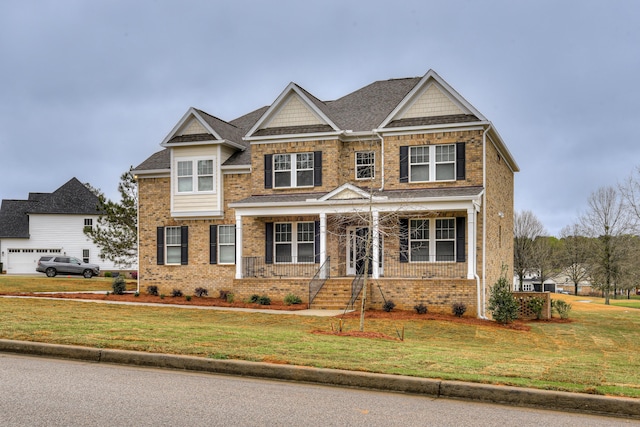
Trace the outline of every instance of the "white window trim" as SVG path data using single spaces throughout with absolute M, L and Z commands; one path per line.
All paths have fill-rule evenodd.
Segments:
M 217 235 L 218 242 L 217 254 L 218 259 L 217 260 L 218 264 L 225 265 L 232 265 L 236 263 L 235 259 L 236 249 L 236 232 L 235 234 L 236 225 L 223 224 L 218 226 Z M 233 247 L 234 261 L 232 262 L 225 262 L 221 261 L 221 247 Z M 233 233 L 234 239 L 233 243 L 221 243 L 222 229 L 225 228 L 233 228 Z
M 455 144 L 436 144 L 438 145 L 418 146 L 409 146 L 408 163 L 408 175 L 410 183 L 423 182 L 441 182 L 456 181 L 456 166 L 457 168 L 455 157 Z M 417 163 L 416 166 L 424 165 L 428 165 L 429 169 L 429 178 L 425 181 L 415 181 L 411 179 L 412 175 L 411 170 L 414 164 L 411 161 L 412 155 L 411 155 L 413 148 L 427 147 L 429 152 L 429 163 Z M 445 162 L 436 162 L 436 147 L 443 147 L 446 146 L 454 146 L 454 160 Z M 453 176 L 451 179 L 441 180 L 436 180 L 436 173 L 437 165 L 441 164 L 453 164 Z
M 355 179 L 361 181 L 367 180 L 371 180 L 375 179 L 375 151 L 369 150 L 363 151 L 357 151 L 354 156 L 355 168 L 354 167 L 355 173 Z M 371 164 L 358 164 L 358 154 L 370 154 Z M 358 169 L 360 168 L 364 169 L 370 167 L 372 173 L 370 177 L 359 178 Z
M 315 237 L 310 241 L 298 241 L 298 224 L 312 224 L 312 228 L 315 233 L 315 223 L 312 221 L 301 221 L 297 222 L 280 222 L 274 223 L 273 248 L 273 259 L 275 264 L 314 264 L 316 251 L 315 242 Z M 311 261 L 300 262 L 298 259 L 298 245 L 301 243 L 311 243 L 313 246 L 313 255 Z M 277 234 L 276 230 L 277 226 L 283 224 L 291 224 L 291 242 L 277 242 L 276 235 Z M 276 248 L 278 244 L 291 244 L 291 262 L 278 262 L 277 257 L 277 252 Z
M 452 263 L 456 262 L 457 252 L 456 254 L 457 249 L 456 244 L 457 230 L 455 227 L 455 217 L 444 217 L 440 218 L 409 218 L 408 237 L 408 254 L 410 263 L 432 263 L 436 262 L 441 263 Z M 429 259 L 426 261 L 413 261 L 412 256 L 412 235 L 411 220 L 423 220 L 429 222 L 429 234 L 428 238 L 429 252 Z M 436 239 L 436 220 L 454 220 L 454 237 L 451 239 Z M 453 241 L 453 255 L 452 260 L 442 261 L 437 260 L 438 253 L 436 252 L 437 242 L 442 242 L 445 241 Z
M 193 157 L 178 157 L 174 158 L 173 176 L 174 182 L 173 189 L 174 187 L 174 194 L 179 195 L 202 194 L 217 194 L 217 171 L 216 156 L 202 156 L 204 157 L 195 156 Z M 198 173 L 198 161 L 211 161 L 213 166 L 212 174 L 202 175 L 203 176 L 211 176 L 212 180 L 212 190 L 201 191 L 197 189 L 199 176 Z M 191 174 L 192 187 L 190 191 L 179 191 L 179 187 L 178 164 L 181 162 L 192 162 L 192 176 Z
M 277 153 L 272 155 L 272 188 L 277 189 L 300 188 L 311 188 L 315 186 L 313 180 L 314 178 L 315 156 L 314 152 L 302 152 L 298 153 Z M 297 185 L 297 156 L 302 154 L 311 155 L 313 160 L 311 168 L 301 169 L 299 171 L 311 171 L 312 177 L 312 183 L 309 185 Z M 277 156 L 289 156 L 290 162 L 290 169 L 288 170 L 290 175 L 290 186 L 278 186 L 276 182 L 276 173 L 284 173 L 284 170 L 278 171 L 276 169 L 276 160 Z
M 177 247 L 181 250 L 181 226 L 166 226 L 164 232 L 164 251 L 165 265 L 181 265 L 181 259 L 178 260 L 178 262 L 169 262 L 168 250 L 170 247 L 173 248 Z M 168 242 L 169 233 L 169 229 L 177 229 L 178 231 L 179 242 L 170 244 Z

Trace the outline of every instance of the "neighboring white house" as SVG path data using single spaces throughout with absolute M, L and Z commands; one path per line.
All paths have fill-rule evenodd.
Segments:
M 112 262 L 100 259 L 100 250 L 84 233 L 84 228 L 96 225 L 99 216 L 97 196 L 76 178 L 73 178 L 52 193 L 30 193 L 28 200 L 3 200 L 0 209 L 0 261 L 4 273 L 11 274 L 36 274 L 37 261 L 44 254 L 62 254 L 75 257 L 84 261 L 100 265 L 101 271 L 110 270 L 120 270 Z M 131 269 L 138 269 L 135 264 Z

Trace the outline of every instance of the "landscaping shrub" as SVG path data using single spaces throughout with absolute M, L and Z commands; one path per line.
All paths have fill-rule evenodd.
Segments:
M 191 301 L 192 297 L 191 295 L 186 295 L 188 296 L 185 296 L 186 301 Z
M 288 305 L 301 304 L 302 301 L 301 298 L 294 294 L 288 294 L 284 299 L 284 304 L 288 306 Z
M 204 297 L 208 296 L 208 290 L 205 288 L 201 287 L 197 287 L 194 291 L 195 296 L 201 298 L 199 297 Z
M 257 294 L 252 294 L 248 300 L 249 303 L 258 303 L 258 301 L 260 298 L 261 297 Z
M 120 295 L 124 294 L 124 293 L 126 289 L 126 283 L 123 277 L 116 277 L 113 281 L 112 286 L 114 295 L 115 294 Z
M 491 288 L 488 308 L 495 320 L 504 324 L 509 323 L 518 318 L 518 304 L 511 291 L 509 283 L 503 275 Z
M 527 304 L 528 308 L 532 310 L 535 314 L 537 319 L 541 319 L 542 315 L 542 311 L 544 307 L 545 303 L 545 300 L 541 298 L 537 297 L 531 297 L 527 302 Z
M 110 271 L 106 271 L 104 274 L 105 279 L 106 278 L 110 278 L 112 277 L 112 273 Z
M 232 292 L 228 292 L 226 295 L 226 301 L 229 303 L 233 303 L 235 298 L 235 296 Z
M 567 319 L 569 316 L 569 312 L 571 311 L 572 305 L 563 300 L 552 300 L 552 309 L 555 309 L 558 313 L 560 315 L 561 319 Z
M 271 300 L 267 295 L 263 295 L 258 298 L 257 303 L 261 305 L 269 305 L 271 304 Z
M 219 293 L 219 298 L 225 300 L 227 300 L 227 295 L 232 292 L 228 290 L 220 290 Z
M 452 312 L 455 316 L 459 317 L 463 316 L 467 309 L 467 305 L 461 302 L 456 302 L 458 303 L 453 303 L 452 308 Z
M 158 286 L 154 285 L 151 285 L 146 288 L 147 294 L 154 296 L 158 296 L 159 294 Z
M 416 309 L 417 314 L 426 314 L 428 310 L 426 305 L 425 305 L 422 303 L 419 304 L 414 306 L 415 311 Z
M 179 289 L 174 288 L 171 293 L 172 297 L 181 297 L 183 296 L 183 292 Z
M 391 312 L 395 306 L 395 304 L 392 300 L 388 300 L 384 302 L 383 307 L 382 307 L 385 312 Z

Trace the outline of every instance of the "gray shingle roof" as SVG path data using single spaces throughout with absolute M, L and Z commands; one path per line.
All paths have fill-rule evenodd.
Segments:
M 76 178 L 73 178 L 52 193 L 29 193 L 29 200 L 3 200 L 0 209 L 0 238 L 29 238 L 29 214 L 76 214 L 95 215 L 99 214 L 98 207 L 98 197 Z
M 421 77 L 394 79 L 375 82 L 333 101 L 321 101 L 302 87 L 297 86 L 313 104 L 341 129 L 357 132 L 364 132 L 377 129 L 388 116 L 420 81 Z M 231 121 L 227 122 L 196 109 L 213 129 L 222 137 L 247 147 L 244 152 L 238 152 L 225 162 L 225 165 L 250 165 L 250 146 L 243 138 L 270 107 L 265 106 Z M 472 115 L 454 115 L 393 121 L 387 127 L 429 125 L 475 121 L 479 119 Z M 329 125 L 322 126 L 299 126 L 276 128 L 260 129 L 253 135 L 258 136 L 287 135 L 334 131 Z M 134 170 L 148 170 L 169 169 L 170 165 L 169 154 L 162 151 L 151 156 Z M 179 142 L 196 141 L 204 136 L 193 135 L 173 138 L 170 142 Z

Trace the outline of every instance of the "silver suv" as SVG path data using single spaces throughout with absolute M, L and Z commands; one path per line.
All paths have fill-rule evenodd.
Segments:
M 49 277 L 55 277 L 58 273 L 63 274 L 82 275 L 86 278 L 90 278 L 99 275 L 100 267 L 95 264 L 84 263 L 78 259 L 74 257 L 55 255 L 47 255 L 40 258 L 37 265 L 36 271 L 44 273 Z

